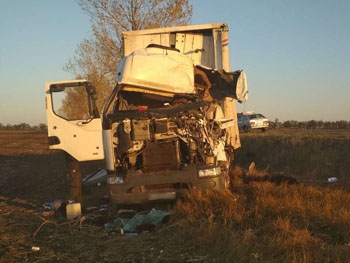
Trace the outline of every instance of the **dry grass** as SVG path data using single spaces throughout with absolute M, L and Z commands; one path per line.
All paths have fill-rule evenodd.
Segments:
M 349 173 L 349 137 L 321 134 L 314 137 L 309 134 L 285 135 L 250 134 L 242 138 L 246 148 L 243 154 L 259 164 L 261 168 L 252 169 L 248 171 L 249 163 L 245 159 L 241 166 L 236 166 L 233 173 L 232 191 L 220 193 L 212 192 L 205 194 L 197 192 L 190 193 L 183 202 L 178 203 L 175 210 L 177 219 L 183 218 L 183 226 L 178 233 L 180 240 L 192 240 L 197 249 L 204 254 L 208 253 L 207 262 L 350 262 L 350 196 L 347 182 Z M 292 174 L 296 176 L 301 183 L 296 184 L 280 183 L 272 183 L 266 175 L 270 173 L 286 174 L 285 169 L 288 175 Z M 332 185 L 323 184 L 323 180 L 336 175 L 340 181 Z M 317 178 L 314 182 L 304 179 Z M 250 181 L 245 180 L 249 175 Z M 309 181 L 306 185 L 303 181 Z
M 350 200 L 349 165 L 350 137 L 348 133 L 337 134 L 289 133 L 269 133 L 249 133 L 242 136 L 243 147 L 236 152 L 236 165 L 233 172 L 230 191 L 205 193 L 193 191 L 176 203 L 170 222 L 157 232 L 132 237 L 113 235 L 106 232 L 101 225 L 87 220 L 78 224 L 68 224 L 64 218 L 58 217 L 43 219 L 38 208 L 43 202 L 52 200 L 60 195 L 64 189 L 65 170 L 61 167 L 64 159 L 57 153 L 44 154 L 44 140 L 47 135 L 42 135 L 40 141 L 26 139 L 25 144 L 34 146 L 26 147 L 19 153 L 13 143 L 20 143 L 20 136 L 11 139 L 1 140 L 0 185 L 1 194 L 0 201 L 0 262 L 299 262 L 350 262 Z M 285 178 L 295 177 L 299 183 L 287 184 L 291 181 L 277 180 L 281 175 Z M 338 182 L 331 184 L 327 183 L 327 178 L 337 176 Z M 32 252 L 32 246 L 40 246 L 40 252 Z M 257 165 L 248 169 L 252 161 Z
M 296 130 L 297 131 L 269 131 L 265 133 L 249 133 L 241 135 L 242 147 L 236 151 L 236 161 L 238 165 L 247 169 L 251 162 L 255 162 L 258 170 L 265 170 L 270 173 L 278 173 L 282 172 L 286 175 L 295 177 L 299 182 L 310 185 L 324 185 L 329 177 L 337 177 L 340 181 L 336 184 L 331 185 L 331 187 L 340 187 L 345 190 L 350 190 L 350 179 L 349 175 L 350 167 L 350 132 L 337 132 L 331 133 L 312 131 L 305 132 Z
M 232 193 L 228 192 L 219 193 L 215 192 L 205 194 L 194 192 L 190 193 L 184 202 L 178 202 L 176 209 L 176 219 L 185 219 L 181 230 L 177 233 L 182 240 L 192 239 L 194 244 L 202 253 L 209 252 L 210 261 L 216 259 L 216 262 L 232 262 L 233 258 L 237 262 L 347 262 L 350 258 L 350 195 L 341 190 L 329 190 L 308 186 L 283 184 L 278 186 L 269 182 L 260 182 L 247 185 L 236 185 Z

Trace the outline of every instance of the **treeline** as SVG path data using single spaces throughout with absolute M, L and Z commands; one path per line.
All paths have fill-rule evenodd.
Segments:
M 12 124 L 3 125 L 1 122 L 0 125 L 0 130 L 15 130 L 32 131 L 47 131 L 47 125 L 42 123 L 41 124 L 32 126 L 26 123 L 17 124 L 11 125 Z
M 273 128 L 280 128 L 311 129 L 350 129 L 350 121 L 341 120 L 339 121 L 317 121 L 315 120 L 305 121 L 287 120 L 289 121 L 279 122 L 277 118 L 274 122 L 272 120 L 270 123 L 270 127 Z

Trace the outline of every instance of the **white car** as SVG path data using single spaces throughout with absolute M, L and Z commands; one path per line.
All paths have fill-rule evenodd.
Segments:
M 238 121 L 239 129 L 246 132 L 250 130 L 251 129 L 259 129 L 262 131 L 266 131 L 266 130 L 269 126 L 269 120 L 263 115 L 259 113 L 250 112 L 246 112 L 244 113 L 239 113 L 238 116 Z

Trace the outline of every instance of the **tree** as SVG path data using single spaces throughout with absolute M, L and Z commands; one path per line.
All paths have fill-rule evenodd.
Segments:
M 190 22 L 192 15 L 192 5 L 190 5 L 188 0 L 77 0 L 83 11 L 89 16 L 92 29 L 92 37 L 89 39 L 85 39 L 79 44 L 73 57 L 65 64 L 65 69 L 75 74 L 79 78 L 85 78 L 94 84 L 98 89 L 97 102 L 98 108 L 101 109 L 111 90 L 114 87 L 118 62 L 122 56 L 122 31 L 138 30 L 181 25 L 186 25 Z
M 38 125 L 38 129 L 41 131 L 47 131 L 47 125 L 43 123 L 41 123 Z

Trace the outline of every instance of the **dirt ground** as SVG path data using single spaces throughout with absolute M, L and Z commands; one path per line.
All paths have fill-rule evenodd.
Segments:
M 68 192 L 68 181 L 64 154 L 59 151 L 48 150 L 47 133 L 4 131 L 0 133 L 0 262 L 189 262 L 193 261 L 205 262 L 205 256 L 197 254 L 190 241 L 176 240 L 173 235 L 173 228 L 180 225 L 170 220 L 156 231 L 146 232 L 135 236 L 123 235 L 116 231 L 109 231 L 103 226 L 112 219 L 105 213 L 99 210 L 99 205 L 107 191 L 103 186 L 85 189 L 85 208 L 97 207 L 97 209 L 90 211 L 83 210 L 83 216 L 70 222 L 59 210 L 53 215 L 44 214 L 43 203 L 59 200 L 65 200 Z M 85 164 L 83 167 L 85 174 L 97 168 L 101 163 Z

